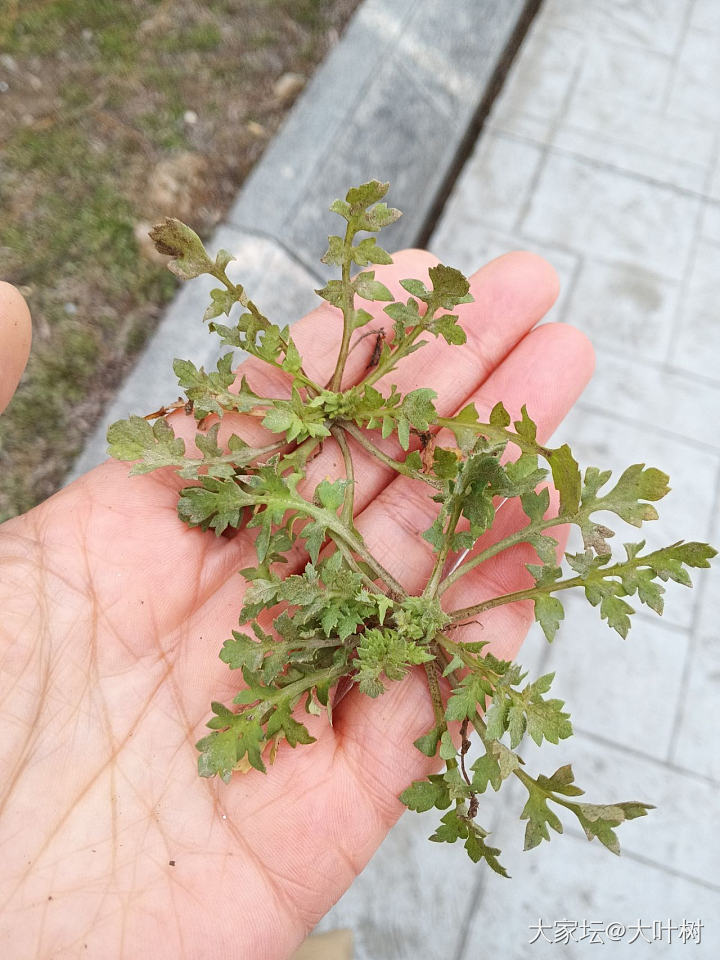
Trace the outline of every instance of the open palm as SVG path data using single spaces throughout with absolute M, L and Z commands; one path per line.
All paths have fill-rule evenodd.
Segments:
M 176 516 L 178 479 L 166 471 L 129 480 L 126 464 L 105 463 L 0 531 L 0 954 L 7 959 L 36 957 L 199 958 L 234 957 L 258 960 L 286 957 L 363 868 L 403 808 L 396 797 L 410 781 L 426 774 L 434 764 L 411 746 L 433 720 L 424 677 L 411 674 L 375 702 L 352 690 L 335 711 L 333 728 L 323 716 L 305 720 L 318 742 L 292 750 L 285 744 L 266 776 L 253 770 L 227 784 L 197 778 L 195 743 L 203 734 L 211 700 L 231 701 L 237 682 L 217 654 L 236 622 L 244 585 L 236 571 L 255 562 L 251 541 L 242 532 L 230 540 L 186 528 Z M 513 414 L 524 402 L 546 438 L 580 393 L 591 371 L 592 352 L 582 336 L 564 324 L 533 327 L 556 298 L 556 278 L 546 263 L 530 254 L 511 254 L 493 262 L 472 277 L 473 302 L 458 309 L 469 343 L 462 351 L 433 340 L 392 376 L 402 392 L 431 383 L 438 393 L 437 409 L 445 417 L 473 399 L 482 412 L 501 399 Z M 430 525 L 435 507 L 422 485 L 395 475 L 356 449 L 357 523 L 370 549 L 411 593 L 421 589 L 432 565 L 432 552 L 418 534 Z M 481 566 L 447 593 L 454 607 L 526 585 L 528 548 L 518 547 Z M 333 308 L 325 304 L 292 328 L 309 376 L 324 382 L 333 370 L 340 328 Z M 482 635 L 497 655 L 514 655 L 533 615 L 527 604 L 513 604 L 488 613 Z M 424 277 L 435 259 L 422 251 L 405 251 L 377 275 L 398 296 L 400 277 Z M 331 441 L 308 468 L 308 488 L 324 477 L 343 476 L 342 457 Z M 242 366 L 252 387 L 265 395 L 282 395 L 282 377 L 251 360 Z M 374 342 L 365 337 L 350 354 L 346 382 L 363 376 Z M 262 430 L 251 418 L 227 415 L 220 436 L 236 432 L 255 442 Z M 509 504 L 499 512 L 493 540 L 524 522 Z M 189 442 L 195 431 L 191 419 L 175 414 L 173 428 Z M 6 299 L 1 323 L 7 325 L 23 312 L 17 301 Z

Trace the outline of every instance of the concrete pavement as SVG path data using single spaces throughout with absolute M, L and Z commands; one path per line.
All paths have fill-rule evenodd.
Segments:
M 428 246 L 445 261 L 469 271 L 493 256 L 519 247 L 541 253 L 558 269 L 563 291 L 548 319 L 575 324 L 591 337 L 597 352 L 597 371 L 590 386 L 555 438 L 570 442 L 581 464 L 620 468 L 641 460 L 669 472 L 673 493 L 659 505 L 661 520 L 644 528 L 650 545 L 692 537 L 720 543 L 720 160 L 720 4 L 711 0 L 654 0 L 630 5 L 617 0 L 545 0 Z M 589 800 L 644 799 L 659 809 L 619 829 L 624 854 L 618 859 L 567 823 L 567 832 L 527 854 L 522 853 L 521 793 L 498 815 L 493 836 L 514 879 L 507 881 L 464 861 L 464 853 L 426 843 L 435 816 L 406 815 L 360 878 L 322 925 L 354 927 L 358 960 L 480 960 L 496 954 L 507 960 L 594 955 L 602 941 L 613 957 L 716 957 L 720 948 L 720 835 L 716 829 L 720 775 L 720 568 L 717 564 L 691 593 L 672 584 L 664 618 L 640 612 L 626 642 L 610 631 L 583 599 L 571 600 L 559 636 L 550 648 L 534 629 L 518 659 L 532 671 L 558 670 L 555 688 L 571 710 L 577 736 L 537 757 L 532 743 L 522 750 L 529 764 L 548 773 L 570 759 Z M 685 941 L 676 926 L 689 919 L 704 921 L 700 945 Z M 627 926 L 621 939 L 608 940 L 607 924 L 613 921 Z M 639 531 L 624 528 L 624 540 L 639 540 Z

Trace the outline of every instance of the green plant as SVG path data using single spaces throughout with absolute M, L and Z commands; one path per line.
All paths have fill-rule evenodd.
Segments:
M 432 841 L 462 841 L 470 857 L 505 873 L 477 818 L 481 795 L 513 777 L 527 788 L 525 849 L 550 839 L 549 828 L 562 832 L 557 807 L 576 815 L 588 837 L 619 853 L 615 828 L 624 821 L 647 814 L 649 804 L 632 801 L 601 805 L 584 802 L 569 764 L 546 776 L 530 776 L 517 749 L 524 735 L 556 744 L 573 732 L 563 701 L 549 696 L 552 673 L 528 682 L 519 665 L 483 652 L 484 642 L 463 642 L 454 629 L 500 605 L 528 599 L 549 642 L 563 619 L 562 596 L 565 589 L 580 588 L 608 625 L 625 638 L 634 612 L 632 598 L 662 614 L 664 580 L 690 585 L 687 567 L 707 567 L 715 551 L 705 543 L 681 542 L 649 552 L 643 542 L 626 544 L 624 559 L 614 560 L 609 542 L 614 532 L 596 520 L 597 512 L 610 513 L 636 527 L 658 516 L 652 504 L 668 493 L 667 475 L 641 464 L 632 465 L 612 484 L 610 473 L 591 467 L 582 474 L 567 444 L 554 449 L 538 443 L 535 424 L 525 408 L 515 424 L 501 402 L 483 423 L 472 403 L 450 418 L 437 415 L 430 386 L 402 395 L 395 387 L 379 389 L 379 383 L 432 335 L 460 348 L 467 338 L 452 309 L 471 300 L 468 280 L 457 270 L 441 264 L 429 269 L 430 286 L 414 278 L 401 281 L 409 299 L 397 302 L 369 266 L 392 262 L 372 235 L 401 216 L 382 201 L 389 185 L 372 181 L 352 190 L 330 207 L 346 223 L 344 235 L 331 236 L 323 262 L 339 267 L 342 275 L 317 291 L 342 316 L 342 337 L 334 373 L 327 384 L 313 382 L 288 329 L 272 324 L 225 271 L 232 256 L 222 250 L 212 260 L 194 231 L 170 218 L 151 232 L 159 251 L 174 257 L 169 268 L 185 279 L 208 273 L 219 281 L 204 317 L 227 348 L 240 348 L 286 374 L 289 396 L 259 397 L 245 378 L 237 384 L 227 351 L 210 374 L 180 359 L 173 367 L 199 427 L 195 442 L 201 457 L 190 457 L 163 412 L 118 422 L 108 429 L 111 455 L 134 462 L 133 475 L 171 466 L 189 483 L 180 492 L 178 510 L 182 522 L 222 535 L 230 528 L 255 528 L 256 566 L 240 571 L 249 583 L 239 615 L 251 632 L 233 631 L 219 657 L 242 677 L 235 710 L 214 702 L 209 734 L 198 743 L 200 776 L 229 780 L 234 770 L 267 770 L 282 739 L 293 747 L 313 742 L 301 713 L 332 713 L 332 689 L 343 679 L 373 698 L 415 666 L 424 670 L 436 722 L 414 745 L 424 754 L 444 761 L 444 771 L 409 785 L 400 798 L 411 809 L 444 811 Z M 421 595 L 410 596 L 368 549 L 354 523 L 355 477 L 350 438 L 397 473 L 414 479 L 438 503 L 436 519 L 423 535 L 435 552 L 434 568 Z M 454 610 L 442 606 L 445 592 L 472 569 L 519 543 L 531 544 L 539 562 L 528 566 L 534 585 Z M 372 358 L 359 384 L 341 388 L 353 333 L 373 319 L 356 301 L 383 301 L 393 324 L 392 336 L 376 335 Z M 310 498 L 298 491 L 309 461 L 330 436 L 337 442 L 344 461 L 345 479 L 319 482 Z M 275 438 L 258 449 L 234 434 L 224 449 L 218 445 L 219 418 L 229 411 L 254 414 Z M 492 528 L 499 502 L 518 497 L 527 522 L 513 534 L 478 548 L 478 541 Z M 553 527 L 575 523 L 582 533 L 584 551 L 559 558 Z M 300 544 L 311 558 L 302 573 L 283 577 L 279 564 Z M 404 453 L 398 460 L 381 450 L 377 437 L 395 436 Z M 477 732 L 481 756 L 469 763 L 470 727 Z M 551 509 L 548 473 L 558 493 L 559 507 Z M 242 309 L 235 323 L 219 323 L 239 303 Z

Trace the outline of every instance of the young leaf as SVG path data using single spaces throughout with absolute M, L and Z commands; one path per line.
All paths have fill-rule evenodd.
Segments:
M 109 426 L 107 433 L 109 455 L 116 459 L 126 461 L 141 460 L 132 467 L 131 474 L 143 474 L 162 467 L 182 465 L 186 446 L 181 438 L 176 438 L 172 428 L 164 418 L 157 419 L 153 425 L 141 417 L 132 416 L 127 420 L 117 421 Z
M 189 227 L 177 219 L 166 217 L 162 222 L 157 224 L 150 230 L 149 235 L 159 253 L 174 258 L 167 265 L 170 270 L 182 279 L 190 279 L 212 271 L 214 266 L 207 253 L 198 235 Z
M 445 809 L 451 804 L 447 788 L 441 776 L 432 776 L 427 780 L 414 782 L 400 794 L 400 801 L 411 810 L 418 812 L 424 812 L 433 808 Z
M 551 643 L 554 638 L 564 617 L 564 610 L 561 602 L 558 598 L 548 594 L 541 594 L 534 599 L 534 611 L 535 619 L 540 625 L 547 640 Z

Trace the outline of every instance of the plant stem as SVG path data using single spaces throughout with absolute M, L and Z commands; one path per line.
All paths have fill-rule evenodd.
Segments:
M 561 581 L 542 586 L 538 586 L 493 598 L 478 604 L 452 611 L 449 614 L 451 622 L 455 623 L 502 605 L 535 598 L 541 595 L 582 585 L 587 581 L 579 576 L 566 581 Z
M 432 573 L 424 591 L 422 596 L 432 598 L 437 595 L 439 586 L 446 560 L 450 551 L 451 544 L 460 516 L 462 508 L 462 501 L 459 496 L 453 506 L 445 533 L 443 543 L 437 554 L 434 567 Z
M 482 563 L 507 549 L 523 542 L 531 542 L 530 537 L 552 527 L 578 521 L 579 515 L 575 518 L 561 517 L 556 517 L 530 523 L 525 527 L 506 537 L 466 560 L 444 579 L 438 590 L 440 596 L 460 578 Z
M 429 661 L 424 663 L 424 667 L 427 678 L 434 714 L 437 726 L 442 728 L 444 732 L 447 728 L 445 717 L 445 712 L 437 672 L 434 661 Z
M 346 542 L 349 547 L 375 572 L 379 579 L 382 579 L 388 587 L 393 598 L 400 601 L 406 599 L 407 594 L 402 586 L 372 555 L 359 540 L 347 531 L 343 530 L 339 534 Z
M 268 319 L 247 296 L 242 285 L 232 283 L 227 276 L 226 270 L 211 273 L 218 280 L 232 293 L 240 304 L 248 310 L 257 319 L 264 322 L 267 327 L 271 325 Z M 317 396 L 322 389 L 308 377 L 301 366 L 295 376 L 302 381 L 312 396 Z M 281 370 L 282 365 L 265 357 L 264 361 Z M 280 337 L 280 342 L 287 353 L 288 341 Z
M 355 482 L 354 467 L 351 453 L 346 439 L 342 429 L 337 426 L 332 426 L 330 432 L 338 444 L 343 456 L 347 484 L 345 488 L 343 503 L 341 514 L 341 519 L 349 528 L 353 528 L 354 518 L 354 494 Z
M 342 554 L 348 564 L 354 572 L 361 576 L 365 584 L 371 592 L 382 594 L 384 593 L 377 585 L 361 568 L 350 550 L 343 541 L 339 538 L 332 537 L 337 548 Z
M 402 586 L 379 562 L 367 549 L 361 540 L 336 517 L 335 522 L 327 524 L 327 529 L 334 535 L 334 539 L 343 541 L 347 547 L 359 556 L 373 571 L 379 579 L 383 580 L 389 589 L 394 599 L 403 601 L 408 595 Z M 311 513 L 306 504 L 306 512 Z
M 352 240 L 356 231 L 349 221 L 346 230 L 344 240 L 344 254 L 341 280 L 343 287 L 343 299 L 341 307 L 343 315 L 343 333 L 336 366 L 328 388 L 335 392 L 340 392 L 342 379 L 348 355 L 350 340 L 354 327 L 354 295 L 351 285 L 350 272 Z
M 606 567 L 597 568 L 584 575 L 580 575 L 564 580 L 550 582 L 490 599 L 478 604 L 449 612 L 451 622 L 456 622 L 505 604 L 534 598 L 543 595 L 580 586 L 584 586 L 604 580 L 608 577 L 622 577 L 623 573 L 645 566 L 653 566 L 647 562 L 658 555 L 662 555 L 664 551 L 660 549 L 649 554 Z
M 262 705 L 273 704 L 286 699 L 293 699 L 300 696 L 308 690 L 325 681 L 338 679 L 347 672 L 347 665 L 333 665 L 306 675 L 283 687 L 276 688 L 262 700 Z
M 527 439 L 504 427 L 487 423 L 460 423 L 463 429 L 471 430 L 488 438 L 500 441 L 509 441 L 526 453 L 542 455 L 545 460 L 549 457 L 552 451 L 538 443 Z M 437 422 L 439 426 L 451 429 L 459 424 L 455 418 L 438 417 Z
M 401 475 L 424 481 L 426 483 L 439 489 L 441 484 L 434 476 L 422 473 L 391 457 L 369 439 L 363 431 L 350 421 L 338 421 L 341 428 L 378 460 Z
M 445 717 L 445 709 L 442 698 L 437 669 L 435 661 L 429 661 L 424 663 L 424 667 L 426 675 L 437 728 L 441 731 L 441 737 L 448 729 Z M 453 758 L 449 758 L 445 760 L 446 768 L 449 770 L 457 768 L 457 761 Z

